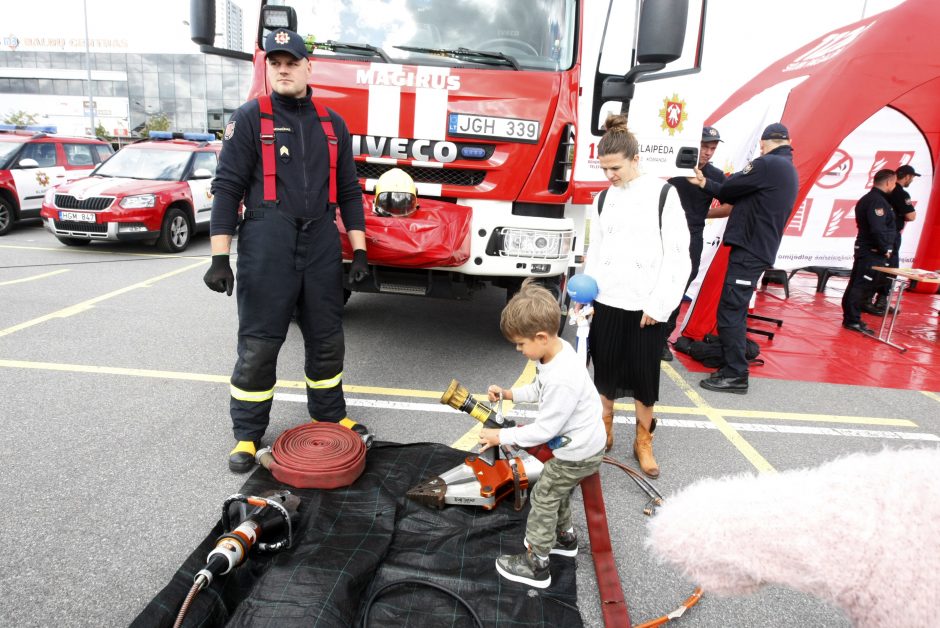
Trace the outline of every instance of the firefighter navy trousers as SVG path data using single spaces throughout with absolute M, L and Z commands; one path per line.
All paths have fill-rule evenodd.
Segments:
M 316 220 L 293 217 L 269 206 L 263 209 L 247 210 L 239 227 L 236 289 L 239 323 L 236 364 L 231 379 L 230 409 L 235 439 L 241 441 L 259 441 L 267 428 L 274 394 L 277 357 L 295 309 L 304 340 L 308 411 L 313 419 L 338 422 L 347 416 L 342 386 L 342 373 L 344 361 L 342 259 L 340 239 L 335 223 L 328 214 Z

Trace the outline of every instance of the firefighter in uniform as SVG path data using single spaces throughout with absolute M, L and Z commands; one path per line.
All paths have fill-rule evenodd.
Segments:
M 704 126 L 702 132 L 698 165 L 695 177 L 673 177 L 667 181 L 676 188 L 685 215 L 690 234 L 689 254 L 692 265 L 686 291 L 698 274 L 703 248 L 703 232 L 707 218 L 728 216 L 725 212 L 720 214 L 711 210 L 713 199 L 717 197 L 718 191 L 725 178 L 724 172 L 709 162 L 719 142 L 723 142 L 716 127 Z M 681 301 L 666 322 L 666 342 L 663 349 L 662 359 L 668 361 L 673 359 L 668 340 L 677 326 L 677 321 L 681 305 Z
M 236 446 L 229 454 L 229 469 L 239 473 L 253 468 L 254 456 L 267 427 L 274 394 L 277 357 L 295 310 L 304 340 L 308 410 L 312 420 L 338 422 L 355 431 L 369 443 L 368 429 L 347 417 L 342 385 L 344 350 L 342 319 L 344 297 L 341 243 L 334 217 L 337 203 L 354 253 L 349 273 L 350 282 L 360 282 L 369 274 L 366 258 L 362 195 L 354 164 L 349 133 L 343 119 L 312 100 L 308 80 L 310 63 L 303 39 L 295 32 L 280 28 L 266 37 L 267 78 L 274 94 L 241 105 L 225 128 L 223 147 L 212 189 L 214 195 L 210 231 L 213 263 L 203 279 L 210 289 L 231 294 L 236 282 L 229 261 L 231 240 L 238 227 L 237 298 L 239 320 L 237 358 L 231 379 L 230 409 Z M 237 217 L 241 200 L 245 210 L 240 224 Z
M 748 363 L 746 359 L 746 319 L 749 303 L 757 282 L 763 272 L 773 264 L 798 192 L 798 175 L 793 163 L 789 132 L 783 124 L 773 123 L 766 127 L 760 138 L 760 156 L 725 181 L 718 192 L 719 201 L 733 205 L 724 235 L 724 245 L 731 247 L 729 259 L 717 313 L 717 325 L 723 353 L 723 367 L 699 383 L 707 390 L 745 394 L 748 389 Z
M 861 319 L 863 304 L 870 302 L 880 273 L 872 270 L 872 266 L 887 266 L 894 250 L 898 232 L 895 226 L 895 216 L 890 201 L 890 196 L 896 185 L 896 173 L 889 169 L 882 169 L 875 174 L 872 189 L 859 199 L 855 207 L 855 217 L 857 225 L 857 235 L 854 247 L 854 262 L 850 278 L 842 300 L 844 328 L 870 335 L 875 334 Z
M 893 252 L 885 266 L 892 268 L 899 268 L 899 251 L 902 239 L 902 233 L 906 222 L 910 222 L 916 220 L 916 212 L 910 195 L 906 189 L 912 184 L 914 177 L 921 176 L 911 165 L 902 165 L 896 171 L 896 185 L 888 197 L 894 212 L 894 220 L 897 233 L 897 237 L 893 247 Z M 874 303 L 864 302 L 862 306 L 862 311 L 879 316 L 884 316 L 887 311 L 887 299 L 891 283 L 889 277 L 883 273 L 879 273 L 876 290 L 877 295 Z

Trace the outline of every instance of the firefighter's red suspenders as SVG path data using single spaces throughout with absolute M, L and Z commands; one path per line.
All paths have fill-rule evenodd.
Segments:
M 260 136 L 262 155 L 263 181 L 264 198 L 266 202 L 276 202 L 277 198 L 276 183 L 276 166 L 274 124 L 273 111 L 270 96 L 265 95 L 258 98 L 260 113 Z M 331 207 L 335 207 L 337 202 L 336 172 L 337 154 L 337 140 L 329 114 L 323 106 L 311 99 L 328 142 L 329 160 L 329 202 Z

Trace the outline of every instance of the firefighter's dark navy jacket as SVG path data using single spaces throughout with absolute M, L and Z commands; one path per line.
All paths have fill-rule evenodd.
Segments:
M 713 198 L 717 197 L 721 185 L 725 178 L 724 172 L 709 162 L 700 170 L 705 178 L 705 187 L 701 188 L 684 177 L 673 177 L 667 181 L 676 188 L 682 206 L 685 212 L 689 230 L 692 237 L 701 237 Z
M 310 99 L 310 88 L 306 96 L 298 99 L 284 97 L 275 93 L 271 95 L 274 118 L 278 209 L 286 214 L 301 218 L 334 220 L 328 201 L 329 156 L 325 135 Z M 260 118 L 258 101 L 252 100 L 239 107 L 233 115 L 226 133 L 212 190 L 214 195 L 210 231 L 211 235 L 232 235 L 236 232 L 238 206 L 244 197 L 245 210 L 261 209 L 263 198 L 263 177 L 260 136 Z M 361 192 L 352 155 L 350 136 L 344 121 L 334 111 L 328 110 L 338 139 L 337 162 L 337 200 L 346 230 L 365 230 Z
M 877 188 L 873 188 L 860 198 L 855 207 L 855 215 L 858 231 L 855 243 L 857 250 L 857 255 L 862 254 L 875 253 L 881 255 L 886 255 L 888 250 L 893 250 L 897 236 L 897 230 L 895 226 L 895 215 L 888 196 Z
M 893 209 L 895 217 L 895 227 L 898 232 L 903 231 L 905 224 L 907 214 L 914 212 L 915 208 L 912 203 L 910 195 L 899 182 L 892 192 L 888 195 L 888 199 Z
M 792 148 L 788 145 L 783 145 L 755 159 L 741 171 L 734 174 L 721 185 L 718 195 L 719 201 L 734 205 L 724 235 L 724 244 L 742 248 L 771 267 L 774 263 L 784 230 L 794 205 L 798 190 L 798 176 L 792 160 Z

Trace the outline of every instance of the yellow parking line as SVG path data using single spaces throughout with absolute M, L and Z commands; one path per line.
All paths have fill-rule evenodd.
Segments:
M 681 376 L 677 371 L 667 364 L 662 364 L 663 371 L 667 374 L 686 395 L 718 429 L 758 471 L 764 473 L 776 471 L 769 462 L 734 429 L 728 423 L 719 411 L 709 405 Z
M 0 286 L 2 286 L 31 281 L 67 272 L 69 272 L 69 269 L 63 269 L 28 277 L 19 279 L 0 282 Z
M 902 427 L 920 427 L 916 422 L 906 419 L 897 419 L 874 417 L 785 412 L 713 408 L 717 412 L 723 416 L 728 417 L 755 419 L 773 419 L 777 420 L 848 424 L 876 425 Z M 656 414 L 705 415 L 704 411 L 696 407 L 656 405 Z M 634 411 L 634 404 L 616 403 L 615 409 L 630 411 Z
M 452 448 L 468 451 L 472 449 L 479 441 L 479 434 L 482 428 L 482 424 L 475 421 L 474 426 L 451 445 Z M 535 373 L 535 361 L 528 361 L 523 371 L 512 386 L 509 388 L 515 388 L 534 381 Z M 510 412 L 514 405 L 512 401 L 504 401 L 503 406 L 503 411 L 506 415 Z
M 940 402 L 940 395 L 937 394 L 932 392 L 926 391 L 921 391 L 923 394 L 936 401 Z
M 206 258 L 196 263 L 181 268 L 105 294 L 43 316 L 0 330 L 0 338 L 30 327 L 56 318 L 63 318 L 81 313 L 90 309 L 96 304 L 116 296 L 141 288 L 146 288 L 159 281 L 188 271 L 199 266 L 207 264 L 210 260 Z

